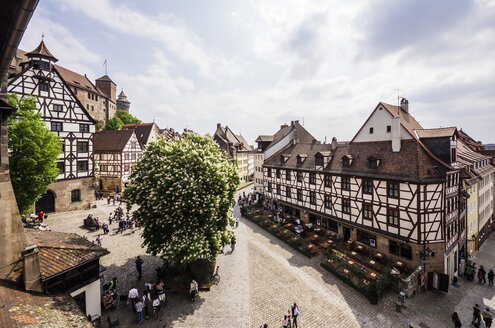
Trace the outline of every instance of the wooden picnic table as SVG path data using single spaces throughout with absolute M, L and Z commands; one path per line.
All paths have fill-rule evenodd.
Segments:
M 364 252 L 366 249 L 367 248 L 362 245 L 357 245 L 356 248 L 357 251 L 360 252 Z
M 394 267 L 401 269 L 405 266 L 405 263 L 401 261 L 397 260 L 399 261 L 397 261 L 394 263 Z
M 308 238 L 312 241 L 316 240 L 319 236 L 315 234 L 313 234 Z
M 353 261 L 355 260 L 349 259 L 346 261 L 347 264 L 352 266 L 353 265 L 357 262 Z
M 289 229 L 293 227 L 295 225 L 291 223 L 288 223 L 283 226 L 288 229 Z
M 328 240 L 320 244 L 321 247 L 326 249 L 329 248 L 329 247 L 334 245 L 334 242 L 332 240 Z
M 385 256 L 383 256 L 385 255 L 379 252 L 377 252 L 372 256 L 375 258 L 381 261 L 383 260 Z
M 350 270 L 346 269 L 343 270 L 343 271 L 346 276 L 349 276 L 350 274 Z
M 366 262 L 372 266 L 374 266 L 378 263 L 377 262 L 373 260 L 368 260 L 370 261 Z
M 351 253 L 352 256 L 357 256 L 358 255 L 357 252 L 353 251 Z
M 379 273 L 373 270 L 371 270 L 367 272 L 366 276 L 373 280 L 375 280 L 379 277 Z

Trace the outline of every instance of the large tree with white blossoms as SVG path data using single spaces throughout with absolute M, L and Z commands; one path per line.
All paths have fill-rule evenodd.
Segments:
M 234 195 L 240 182 L 235 166 L 219 148 L 216 142 L 209 136 L 205 137 L 187 133 L 184 140 L 167 142 L 163 140 L 148 145 L 140 161 L 134 166 L 131 176 L 132 184 L 123 193 L 129 205 L 139 205 L 132 217 L 143 227 L 143 245 L 151 255 L 160 255 L 163 259 L 175 261 L 182 268 L 200 259 L 214 260 L 221 251 L 223 246 L 229 243 L 233 233 L 228 227 L 233 223 L 231 207 L 235 204 Z

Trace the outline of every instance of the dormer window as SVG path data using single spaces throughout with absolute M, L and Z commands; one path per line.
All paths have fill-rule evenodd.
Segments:
M 320 155 L 318 156 L 319 155 L 315 156 L 315 165 L 318 166 L 322 166 L 324 165 L 324 161 L 323 156 Z
M 290 154 L 282 154 L 280 158 L 281 162 L 281 163 L 285 163 L 290 157 Z
M 349 167 L 352 165 L 352 156 L 350 155 L 346 155 L 342 157 L 342 164 L 344 168 L 348 168 Z
M 373 156 L 370 156 L 368 159 L 368 168 L 371 169 L 377 169 L 380 163 L 380 159 L 377 158 Z
M 49 70 L 50 68 L 50 67 L 49 63 L 44 61 L 40 61 L 40 69 L 45 70 Z
M 297 164 L 303 164 L 307 157 L 307 155 L 305 154 L 300 154 L 298 155 L 297 156 Z

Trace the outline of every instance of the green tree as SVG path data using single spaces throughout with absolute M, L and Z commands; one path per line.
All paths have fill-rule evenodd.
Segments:
M 117 117 L 113 117 L 115 118 L 110 119 L 104 127 L 103 130 L 118 130 L 122 128 L 123 124 L 123 122 Z
M 116 117 L 120 119 L 123 123 L 124 124 L 131 124 L 136 123 L 141 121 L 126 111 L 124 110 L 117 110 L 115 116 Z
M 37 113 L 36 106 L 36 99 L 33 97 L 24 97 L 19 99 L 16 94 L 10 94 L 8 97 L 9 104 L 18 110 L 9 118 L 8 125 L 8 134 L 9 160 L 10 176 L 20 213 L 26 213 L 31 207 L 47 190 L 47 186 L 53 182 L 59 173 L 56 163 L 57 158 L 62 151 L 61 142 L 55 134 L 48 130 L 41 118 L 41 114 Z
M 168 142 L 161 140 L 148 146 L 142 158 L 135 166 L 131 175 L 133 182 L 124 192 L 124 196 L 129 202 L 128 206 L 135 204 L 139 206 L 133 216 L 143 228 L 143 246 L 147 246 L 147 252 L 153 255 L 159 255 L 164 259 L 173 260 L 183 268 L 199 259 L 213 260 L 220 253 L 223 246 L 229 243 L 234 233 L 227 227 L 233 223 L 231 207 L 235 204 L 234 195 L 240 182 L 237 171 L 211 137 L 204 137 L 187 133 L 184 140 Z

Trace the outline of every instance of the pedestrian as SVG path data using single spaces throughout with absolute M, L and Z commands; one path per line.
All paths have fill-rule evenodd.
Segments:
M 138 279 L 139 281 L 142 277 L 142 266 L 144 261 L 139 257 L 141 256 L 137 256 L 137 259 L 135 260 L 136 270 L 137 270 L 139 275 Z
M 99 231 L 100 227 L 100 223 L 98 219 L 98 217 L 95 217 L 94 221 L 95 220 L 96 231 Z
M 236 241 L 235 234 L 231 239 L 231 246 L 230 244 L 231 248 L 231 254 L 235 249 Z
M 111 211 L 109 214 L 109 224 L 111 225 L 113 220 L 113 216 Z
M 136 310 L 137 314 L 137 320 L 138 324 L 142 322 L 143 320 L 143 304 L 141 300 L 138 300 L 135 305 Z
M 288 328 L 291 328 L 292 327 L 291 320 L 291 308 L 290 310 L 289 308 L 287 317 L 288 319 Z
M 108 225 L 105 221 L 102 223 L 102 227 L 104 234 L 107 234 L 109 232 Z
M 134 285 L 129 292 L 128 295 L 128 302 L 130 301 L 131 305 L 132 303 L 133 312 L 136 312 L 136 308 L 135 306 L 137 302 L 139 295 L 138 296 L 138 291 Z
M 470 265 L 466 265 L 465 272 L 467 278 L 470 282 L 472 279 L 473 267 Z
M 493 286 L 493 282 L 495 275 L 493 271 L 494 270 L 489 270 L 488 275 L 489 286 Z
M 492 320 L 493 320 L 489 307 L 485 307 L 487 308 L 482 312 L 482 316 L 485 323 L 485 327 L 490 328 L 492 324 Z
M 284 318 L 282 322 L 283 326 L 283 328 L 288 328 L 288 322 L 287 315 L 284 315 Z
M 481 265 L 478 271 L 478 275 L 479 283 L 486 283 L 486 272 L 483 266 L 484 265 Z
M 148 318 L 148 313 L 149 309 L 151 312 L 151 296 L 149 290 L 144 289 L 143 294 L 142 301 L 146 317 L 147 320 Z
M 107 198 L 107 204 L 110 205 L 110 195 L 108 195 Z
M 292 313 L 294 328 L 296 328 L 298 327 L 297 320 L 298 316 L 300 313 L 300 311 L 296 303 L 295 302 L 292 306 L 291 311 L 292 309 Z
M 113 205 L 115 206 L 116 201 L 115 196 L 112 196 Z
M 475 326 L 479 327 L 481 320 L 481 312 L 480 308 L 478 304 L 475 304 L 474 308 L 473 306 L 473 317 L 472 324 Z
M 111 291 L 115 291 L 117 286 L 117 283 L 118 281 L 116 277 L 114 278 L 113 278 L 110 282 L 108 286 L 108 289 Z
M 462 326 L 462 325 L 457 312 L 454 312 L 451 317 L 454 324 L 454 328 L 461 328 Z
M 235 224 L 236 228 L 239 226 L 239 221 L 240 221 L 239 217 L 236 217 L 235 222 L 236 220 L 236 226 Z
M 100 233 L 96 239 L 96 243 L 98 246 L 102 246 L 102 244 L 103 238 L 101 234 Z

